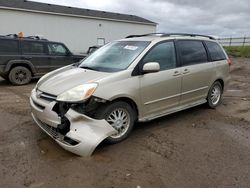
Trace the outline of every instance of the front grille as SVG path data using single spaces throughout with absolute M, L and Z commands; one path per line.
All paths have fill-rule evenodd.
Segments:
M 38 108 L 41 110 L 44 110 L 45 108 L 45 107 L 37 103 L 32 99 L 33 104 Z
M 73 146 L 78 144 L 79 142 L 72 139 L 68 137 L 63 135 L 57 131 L 57 129 L 53 127 L 46 124 L 37 119 L 37 121 L 39 121 L 39 125 L 44 131 L 55 139 L 56 139 L 68 145 Z
M 57 97 L 54 95 L 49 94 L 44 92 L 42 92 L 39 96 L 40 98 L 50 102 L 55 101 Z
M 39 120 L 38 120 L 40 123 L 41 128 L 43 128 L 47 133 L 53 137 L 53 138 L 58 139 L 63 137 L 63 135 L 58 132 L 57 129 L 44 123 Z

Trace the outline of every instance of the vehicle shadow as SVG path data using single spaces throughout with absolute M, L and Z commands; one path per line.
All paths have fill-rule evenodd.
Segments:
M 135 123 L 134 127 L 128 140 L 133 140 L 138 138 L 139 137 L 143 137 L 147 135 L 149 133 L 153 133 L 154 131 L 164 129 L 164 128 L 172 126 L 176 126 L 177 123 L 178 125 L 179 120 L 184 120 L 188 124 L 192 125 L 193 117 L 197 115 L 202 115 L 213 109 L 209 109 L 206 104 L 203 104 L 198 106 L 194 107 L 181 111 L 177 112 L 146 122 L 139 122 Z M 96 149 L 96 151 L 101 151 L 106 150 L 103 148 L 109 148 L 110 143 L 109 145 L 104 139 L 104 141 L 100 143 Z
M 4 79 L 0 77 L 0 86 L 3 86 L 10 85 L 10 83 Z
M 208 110 L 210 110 L 212 109 L 208 109 L 207 105 L 205 104 L 204 104 L 184 110 L 158 118 L 147 122 L 137 122 L 134 127 L 132 134 L 136 134 L 140 133 L 143 128 L 143 131 L 152 129 L 153 127 L 155 128 L 159 128 L 169 126 L 171 126 L 173 122 L 175 122 L 180 119 L 189 119 L 190 116 L 193 116 L 201 114 Z M 190 123 L 190 121 L 186 122 L 189 123 Z

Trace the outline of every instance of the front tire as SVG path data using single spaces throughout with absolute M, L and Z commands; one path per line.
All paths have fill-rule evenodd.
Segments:
M 27 68 L 22 66 L 18 66 L 13 68 L 12 68 L 10 72 L 9 73 L 9 81 L 14 85 L 23 85 L 28 84 L 31 80 L 32 76 L 31 71 Z
M 120 101 L 109 104 L 108 106 L 104 106 L 97 111 L 96 114 L 96 118 L 99 119 L 105 119 L 112 127 L 118 131 L 116 134 L 112 135 L 105 140 L 110 144 L 114 144 L 126 139 L 132 130 L 136 119 L 134 110 L 133 109 L 128 103 Z
M 221 103 L 223 90 L 222 87 L 221 83 L 217 81 L 215 82 L 214 82 L 210 89 L 208 93 L 207 99 L 207 103 L 210 108 L 215 108 Z

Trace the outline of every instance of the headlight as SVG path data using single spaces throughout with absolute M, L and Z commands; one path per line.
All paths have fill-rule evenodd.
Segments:
M 57 101 L 72 102 L 78 102 L 83 101 L 87 99 L 93 94 L 96 89 L 98 85 L 97 83 L 90 83 L 88 84 L 80 85 L 69 90 L 61 94 L 57 97 Z

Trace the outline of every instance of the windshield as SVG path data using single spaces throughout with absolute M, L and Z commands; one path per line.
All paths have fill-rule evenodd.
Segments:
M 141 41 L 120 41 L 116 42 L 110 43 L 106 45 L 99 49 L 82 61 L 79 67 L 98 71 L 107 72 L 115 72 L 123 70 L 125 70 L 135 59 L 148 45 L 151 42 Z

